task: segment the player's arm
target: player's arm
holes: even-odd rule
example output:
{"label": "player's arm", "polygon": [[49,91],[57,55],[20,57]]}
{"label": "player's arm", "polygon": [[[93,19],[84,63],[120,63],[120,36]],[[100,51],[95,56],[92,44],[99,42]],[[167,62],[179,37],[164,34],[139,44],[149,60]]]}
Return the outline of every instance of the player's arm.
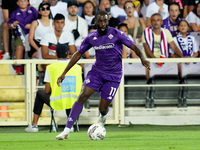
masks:
{"label": "player's arm", "polygon": [[137,46],[133,44],[131,47],[131,48],[141,60],[141,61],[144,67],[145,66],[149,71],[150,69],[150,62],[146,60],[143,56],[143,55]]}
{"label": "player's arm", "polygon": [[76,63],[81,57],[82,55],[83,54],[78,51],[76,51],[70,60],[67,66],[60,77],[58,78],[57,83],[59,87],[61,83],[65,78],[65,75]]}

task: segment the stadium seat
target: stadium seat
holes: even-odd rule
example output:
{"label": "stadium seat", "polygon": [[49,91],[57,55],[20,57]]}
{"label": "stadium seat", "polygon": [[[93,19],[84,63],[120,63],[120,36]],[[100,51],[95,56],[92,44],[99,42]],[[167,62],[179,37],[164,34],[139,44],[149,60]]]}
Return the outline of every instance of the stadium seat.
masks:
{"label": "stadium seat", "polygon": [[[183,63],[181,64],[182,74],[182,78],[184,78],[184,83],[187,84],[200,84],[200,62],[196,63],[192,63],[188,64]],[[186,107],[188,106],[186,105],[199,105],[200,103],[200,86],[186,86],[188,87],[183,87],[183,106]]]}
{"label": "stadium seat", "polygon": [[[151,107],[155,107],[155,105],[177,105],[178,107],[182,106],[182,87],[174,86],[176,87],[152,87],[151,94]],[[151,84],[159,85],[160,84],[179,84],[178,69],[178,67],[176,63],[166,63],[161,66],[160,68],[157,64],[151,64],[150,77],[152,79],[152,83]]]}
{"label": "stadium seat", "polygon": [[[150,93],[150,88],[148,87],[125,87],[125,106],[145,106],[147,109],[150,105],[149,106]],[[125,85],[143,85],[147,84],[146,74],[145,67],[140,64],[135,64],[137,63],[130,64],[126,63],[125,65],[124,63],[124,74],[125,76],[124,80]]]}

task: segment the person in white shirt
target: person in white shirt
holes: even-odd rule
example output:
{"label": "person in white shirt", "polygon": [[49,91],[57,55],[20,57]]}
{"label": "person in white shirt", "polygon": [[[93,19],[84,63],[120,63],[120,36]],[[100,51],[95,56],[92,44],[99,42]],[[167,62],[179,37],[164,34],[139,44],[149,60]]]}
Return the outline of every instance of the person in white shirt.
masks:
{"label": "person in white shirt", "polygon": [[200,31],[200,3],[199,1],[196,5],[196,9],[195,7],[194,11],[192,11],[187,15],[186,20],[188,21],[191,26],[192,30],[196,32],[199,31]]}
{"label": "person in white shirt", "polygon": [[67,31],[64,31],[63,28],[65,24],[65,17],[61,14],[56,14],[56,17],[55,15],[53,23],[54,27],[54,32],[49,32],[45,34],[42,38],[40,43],[42,51],[42,58],[45,59],[57,59],[56,51],[56,47],[58,43],[60,44],[64,44],[68,45],[70,53],[72,54],[75,53],[76,49],[75,50],[74,39],[73,34]]}
{"label": "person in white shirt", "polygon": [[53,19],[57,13],[59,13],[65,16],[68,14],[66,10],[67,6],[67,3],[57,0],[48,0],[49,3],[51,7],[50,8],[52,15]]}
{"label": "person in white shirt", "polygon": [[[179,23],[178,28],[179,32],[176,37],[173,38],[174,42],[176,45],[180,50],[183,55],[186,59],[188,58],[195,57],[193,58],[198,57],[199,53],[199,47],[198,49],[199,41],[196,40],[194,36],[190,35],[189,36],[188,30],[189,32],[189,23],[185,20],[183,20]],[[179,63],[178,65],[179,75],[181,75],[181,64]],[[174,52],[170,50],[171,56],[172,57],[177,57],[174,53]],[[190,63],[185,63],[188,64]]]}
{"label": "person in white shirt", "polygon": [[65,25],[64,30],[66,30],[73,33],[74,36],[76,49],[78,49],[80,46],[85,37],[88,35],[88,24],[86,20],[79,16],[78,15],[79,8],[78,7],[78,3],[75,1],[70,1],[68,4],[68,9],[67,7],[68,14],[65,18]]}
{"label": "person in white shirt", "polygon": [[164,4],[164,0],[155,0],[155,2],[154,2],[149,5],[148,6],[146,12],[146,26],[151,26],[151,19],[150,21],[151,16],[155,13],[159,13],[162,17],[162,20],[166,19],[169,15],[168,10],[168,5]]}

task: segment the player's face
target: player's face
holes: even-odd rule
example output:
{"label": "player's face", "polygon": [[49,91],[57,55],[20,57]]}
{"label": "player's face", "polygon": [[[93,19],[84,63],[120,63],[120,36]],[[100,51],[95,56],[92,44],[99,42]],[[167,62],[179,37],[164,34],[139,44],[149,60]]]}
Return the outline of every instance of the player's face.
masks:
{"label": "player's face", "polygon": [[79,10],[77,6],[73,5],[71,6],[68,8],[67,8],[69,15],[74,16],[76,16],[77,15]]}
{"label": "player's face", "polygon": [[60,32],[62,32],[63,28],[65,24],[65,23],[64,19],[60,19],[62,20],[55,20],[54,23],[55,31]]}
{"label": "player's face", "polygon": [[188,32],[189,30],[189,26],[188,25],[185,21],[181,21],[181,23],[179,25],[178,29],[180,32],[180,33],[184,34]]}
{"label": "player's face", "polygon": [[151,22],[151,23],[154,29],[160,29],[161,26],[163,22],[161,16],[157,15],[153,16],[152,15]]}
{"label": "player's face", "polygon": [[95,22],[97,27],[97,30],[99,34],[104,35],[107,33],[108,27],[109,19],[108,15],[98,15]]}
{"label": "player's face", "polygon": [[179,7],[176,5],[171,5],[170,8],[169,12],[170,16],[170,19],[175,20],[179,17],[178,16],[180,13]]}

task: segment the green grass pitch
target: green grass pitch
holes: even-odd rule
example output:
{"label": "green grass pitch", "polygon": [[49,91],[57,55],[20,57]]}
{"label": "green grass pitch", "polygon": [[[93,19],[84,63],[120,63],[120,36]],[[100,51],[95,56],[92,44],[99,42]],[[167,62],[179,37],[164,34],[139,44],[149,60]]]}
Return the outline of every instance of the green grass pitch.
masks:
{"label": "green grass pitch", "polygon": [[40,133],[26,133],[24,130],[25,127],[0,127],[0,150],[200,150],[200,126],[164,126],[142,125],[132,125],[121,127],[116,126],[118,125],[107,125],[105,126],[107,133],[105,139],[101,141],[94,141],[90,140],[87,134],[87,130],[89,126],[80,126],[80,132],[75,132],[70,134],[70,138],[66,140],[59,141],[55,139],[55,136],[61,132],[64,127],[59,126],[59,133],[49,133],[49,127],[40,127]]}

